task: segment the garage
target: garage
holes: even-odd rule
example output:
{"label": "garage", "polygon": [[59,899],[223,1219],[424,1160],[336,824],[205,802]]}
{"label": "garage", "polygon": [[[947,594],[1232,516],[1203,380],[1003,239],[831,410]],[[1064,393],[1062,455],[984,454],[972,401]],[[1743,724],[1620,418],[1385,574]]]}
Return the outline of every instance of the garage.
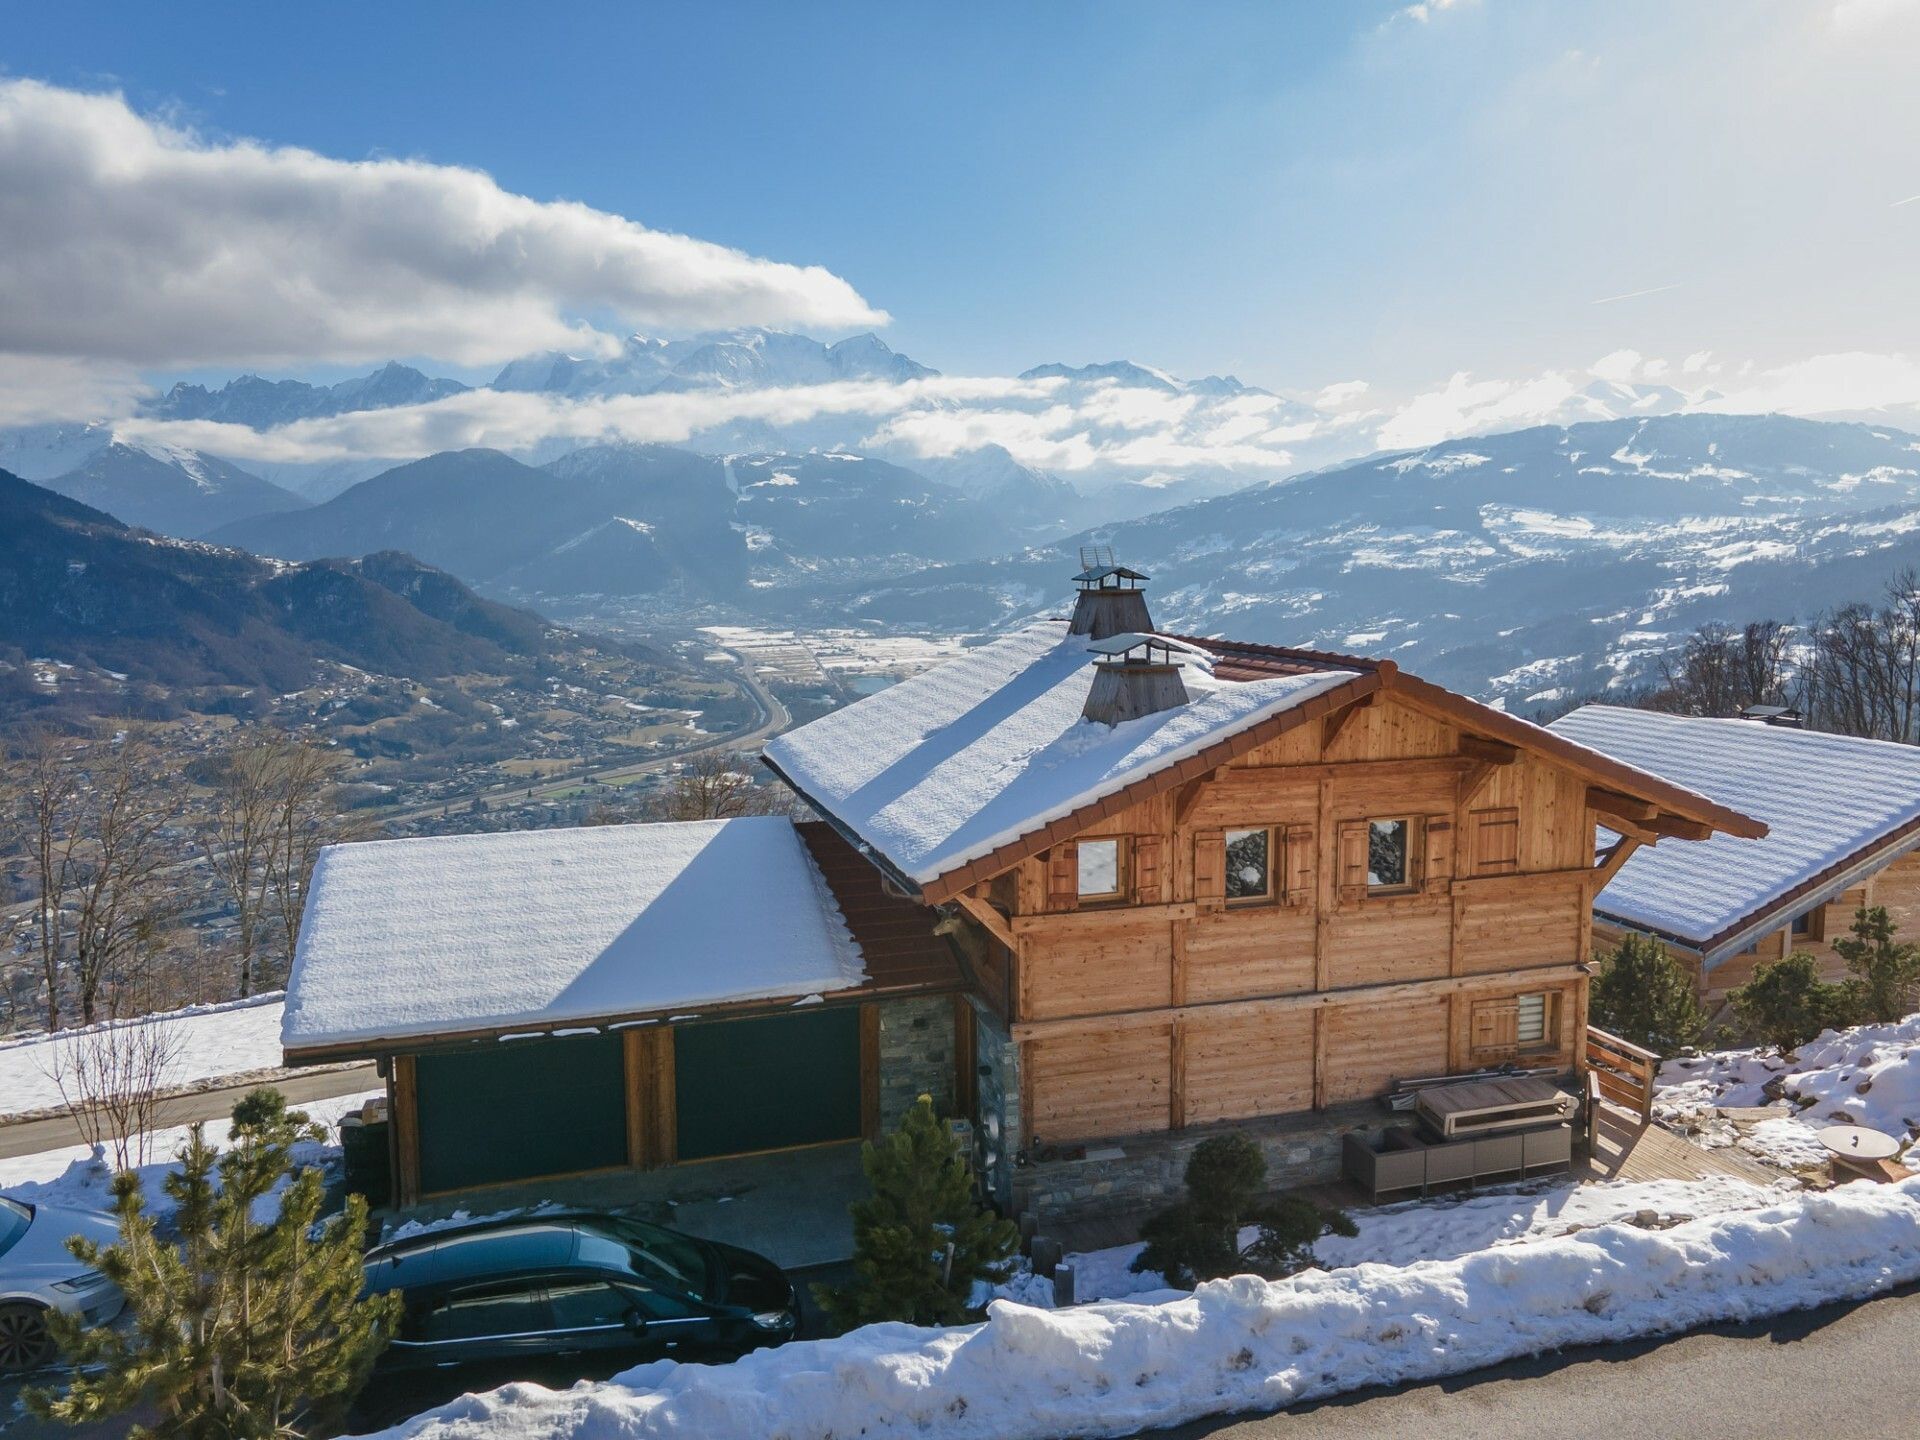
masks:
{"label": "garage", "polygon": [[625,1084],[621,1037],[607,1034],[496,1043],[467,1052],[423,1053],[413,1058],[413,1072],[418,1116],[420,1187],[426,1194],[625,1165],[626,1159]]}
{"label": "garage", "polygon": [[673,1037],[677,1153],[682,1161],[856,1139],[862,1135],[861,1022],[858,1008],[842,1007],[786,1015],[676,1027]]}

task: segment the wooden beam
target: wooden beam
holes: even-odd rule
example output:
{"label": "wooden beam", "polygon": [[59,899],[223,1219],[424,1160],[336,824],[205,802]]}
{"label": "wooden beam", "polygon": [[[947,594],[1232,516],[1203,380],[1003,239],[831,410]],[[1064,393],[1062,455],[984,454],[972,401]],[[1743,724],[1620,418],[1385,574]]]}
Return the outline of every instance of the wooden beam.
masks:
{"label": "wooden beam", "polygon": [[418,1204],[422,1194],[416,1069],[414,1056],[400,1055],[392,1059],[392,1121],[397,1164],[396,1185],[399,1204],[404,1207]]}
{"label": "wooden beam", "polygon": [[1172,813],[1173,828],[1177,831],[1185,825],[1202,796],[1207,782],[1213,778],[1213,772],[1193,779],[1182,785],[1176,793]]}
{"label": "wooden beam", "polygon": [[1456,788],[1456,809],[1466,810],[1480,791],[1500,767],[1486,761],[1476,761],[1460,775]]}
{"label": "wooden beam", "polygon": [[1602,856],[1592,872],[1595,892],[1605,887],[1617,874],[1626,861],[1639,846],[1641,842],[1631,836],[1623,835]]}
{"label": "wooden beam", "polygon": [[1655,803],[1599,786],[1589,786],[1586,793],[1586,802],[1589,808],[1610,815],[1641,823],[1654,820],[1659,813],[1659,807]]}
{"label": "wooden beam", "polygon": [[1185,1127],[1185,1037],[1183,1024],[1176,1020],[1171,1027],[1169,1047],[1169,1129],[1177,1131]]}
{"label": "wooden beam", "polygon": [[953,897],[953,903],[1010,951],[1015,948],[1016,940],[1007,918],[988,901],[973,894],[962,893]]}
{"label": "wooden beam", "polygon": [[957,1115],[970,1121],[978,1121],[977,1018],[973,1005],[965,995],[954,995],[953,1000],[954,1054],[955,1073],[954,1102]]}
{"label": "wooden beam", "polygon": [[643,1044],[642,1031],[628,1030],[621,1033],[625,1102],[627,1162],[633,1168],[645,1168],[651,1164],[651,1124],[653,1107],[650,1059]]}
{"label": "wooden beam", "polygon": [[871,1140],[880,1138],[881,1121],[879,1099],[879,1008],[872,1004],[863,1004],[859,1010],[861,1130],[863,1138]]}
{"label": "wooden beam", "polygon": [[1325,722],[1322,744],[1322,755],[1331,750],[1337,740],[1362,712],[1371,707],[1374,702],[1374,695],[1369,693],[1330,715]]}
{"label": "wooden beam", "polygon": [[1008,921],[1012,935],[1017,937],[1050,930],[1125,929],[1162,921],[1178,921],[1190,919],[1196,914],[1196,902],[1182,901],[1155,905],[1134,905],[1118,904],[1090,909],[1017,916]]}
{"label": "wooden beam", "polygon": [[1459,739],[1459,751],[1461,755],[1476,761],[1497,766],[1507,766],[1516,763],[1519,757],[1519,748],[1511,743],[1488,739],[1477,735],[1463,733]]}
{"label": "wooden beam", "polygon": [[1180,1020],[1209,1017],[1230,1018],[1292,1010],[1316,1011],[1351,1005],[1378,1005],[1457,994],[1507,990],[1558,983],[1585,977],[1585,968],[1575,961],[1507,971],[1323,991],[1311,991],[1144,1010],[1115,1012],[1017,1023],[1010,1027],[1013,1039],[1023,1042],[1074,1034],[1094,1034],[1163,1026]]}
{"label": "wooden beam", "polygon": [[1654,835],[1697,841],[1707,840],[1714,832],[1714,827],[1705,823],[1670,815],[1662,815],[1650,824]]}

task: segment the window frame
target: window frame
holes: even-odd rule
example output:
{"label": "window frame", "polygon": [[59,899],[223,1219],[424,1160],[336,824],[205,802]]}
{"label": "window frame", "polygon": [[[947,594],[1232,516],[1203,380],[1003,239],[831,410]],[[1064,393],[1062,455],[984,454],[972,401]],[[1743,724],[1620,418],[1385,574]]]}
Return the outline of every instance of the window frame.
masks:
{"label": "window frame", "polygon": [[[1521,1054],[1558,1048],[1558,1038],[1556,1032],[1556,996],[1552,991],[1521,992],[1515,996],[1516,1016],[1515,1044]],[[1523,1032],[1526,1001],[1539,1001],[1539,1034],[1530,1040]]]}
{"label": "window frame", "polygon": [[[1272,905],[1280,901],[1282,888],[1277,883],[1278,861],[1284,845],[1283,830],[1272,824],[1239,826],[1222,829],[1222,844],[1221,879],[1223,901],[1226,907],[1236,909]],[[1264,888],[1260,894],[1235,896],[1230,893],[1232,874],[1229,857],[1234,835],[1246,836],[1257,833],[1265,834]]]}
{"label": "window frame", "polygon": [[[1125,904],[1130,898],[1130,837],[1119,835],[1077,838],[1075,855],[1076,903],[1079,907]],[[1084,862],[1088,845],[1107,845],[1114,846],[1114,890],[1091,892],[1078,888],[1084,881]]]}
{"label": "window frame", "polygon": [[[1398,896],[1418,893],[1421,887],[1416,877],[1415,845],[1422,828],[1416,823],[1421,817],[1406,813],[1378,816],[1368,815],[1363,822],[1368,826],[1369,860],[1365,893],[1368,898]],[[1401,825],[1404,836],[1401,880],[1390,883],[1376,883],[1372,880],[1371,853],[1372,834],[1375,825]]]}
{"label": "window frame", "polygon": [[1818,904],[1793,917],[1789,923],[1789,937],[1792,942],[1804,941],[1815,944],[1826,943],[1825,904]]}

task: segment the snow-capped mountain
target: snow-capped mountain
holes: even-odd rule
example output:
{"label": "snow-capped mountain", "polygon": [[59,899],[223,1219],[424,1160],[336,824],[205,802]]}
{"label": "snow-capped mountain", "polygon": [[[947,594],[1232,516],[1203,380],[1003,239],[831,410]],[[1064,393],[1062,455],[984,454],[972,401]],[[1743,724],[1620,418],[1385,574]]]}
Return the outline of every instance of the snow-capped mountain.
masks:
{"label": "snow-capped mountain", "polygon": [[1652,659],[1706,619],[1803,618],[1846,600],[1871,599],[1894,569],[1920,560],[1920,437],[1880,426],[1765,416],[1679,415],[1528,429],[1382,456],[1112,525],[996,562],[949,566],[814,598],[815,614],[980,630],[1063,602],[1081,543],[1111,543],[1123,560],[1151,573],[1153,613],[1163,628],[1390,656],[1417,673],[1526,712],[1645,678]]}
{"label": "snow-capped mountain", "polygon": [[468,389],[458,381],[428,376],[413,367],[390,363],[369,374],[328,385],[314,385],[298,380],[271,381],[252,374],[241,376],[212,391],[201,385],[177,383],[162,397],[145,407],[143,414],[158,419],[206,419],[262,429],[296,420],[427,403]]}
{"label": "snow-capped mountain", "polygon": [[717,388],[758,389],[822,384],[847,380],[906,381],[939,373],[893,351],[871,333],[827,345],[806,336],[761,328],[745,328],[679,340],[631,336],[613,356],[592,358],[551,351],[508,363],[492,381],[491,389],[555,394],[575,398]]}
{"label": "snow-capped mountain", "polygon": [[183,538],[196,538],[225,525],[254,517],[305,508],[307,501],[253,474],[206,454],[149,445],[138,446],[111,440],[87,456],[77,468],[41,480],[46,488],[116,517],[128,524]]}

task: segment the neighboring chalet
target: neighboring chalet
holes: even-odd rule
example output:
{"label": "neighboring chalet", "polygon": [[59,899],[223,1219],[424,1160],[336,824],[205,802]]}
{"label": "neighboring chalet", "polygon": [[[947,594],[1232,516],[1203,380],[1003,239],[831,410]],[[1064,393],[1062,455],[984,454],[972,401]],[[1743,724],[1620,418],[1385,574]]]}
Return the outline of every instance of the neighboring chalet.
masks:
{"label": "neighboring chalet", "polygon": [[[378,1057],[388,1075],[399,1199],[556,1175],[652,1168],[875,1136],[925,1092],[945,1114],[972,1121],[983,1179],[1003,1207],[1055,1214],[1134,1203],[1176,1188],[1190,1146],[1222,1124],[1247,1129],[1265,1146],[1277,1184],[1332,1180],[1344,1132],[1380,1129],[1379,1098],[1399,1082],[1514,1064],[1566,1073],[1584,1067],[1590,905],[1642,840],[1764,835],[1765,827],[1730,806],[1398,671],[1393,662],[1155,633],[1136,573],[1109,566],[1083,573],[1073,620],[1036,623],[773,740],[764,759],[825,821],[766,818],[393,841],[328,848],[316,869],[286,1005],[284,1046],[291,1064]],[[1595,853],[1599,823],[1625,834]]]}
{"label": "neighboring chalet", "polygon": [[1920,747],[1790,728],[1765,715],[1750,719],[1699,718],[1591,704],[1552,723],[1554,733],[1673,780],[1765,821],[1770,828],[1764,839],[1721,834],[1700,845],[1647,847],[1632,855],[1594,901],[1595,944],[1611,947],[1629,930],[1655,936],[1691,971],[1710,1009],[1723,1003],[1729,990],[1751,979],[1756,965],[1798,950],[1814,954],[1827,978],[1844,977],[1845,965],[1831,945],[1846,934],[1861,905],[1884,905],[1909,939],[1920,939]]}
{"label": "neighboring chalet", "polygon": [[[1084,573],[1072,622],[1040,622],[769,742],[764,759],[909,899],[957,912],[972,972],[981,1163],[1003,1205],[1060,1212],[1176,1188],[1186,1149],[1210,1126],[1236,1121],[1263,1139],[1277,1180],[1325,1180],[1337,1173],[1340,1130],[1380,1123],[1374,1101],[1400,1081],[1516,1063],[1572,1071],[1583,1067],[1591,902],[1643,838],[1764,835],[1765,826],[1700,794],[1413,677],[1380,660],[1153,633],[1137,573],[1106,566]],[[1631,824],[1596,861],[1596,825]]]}

